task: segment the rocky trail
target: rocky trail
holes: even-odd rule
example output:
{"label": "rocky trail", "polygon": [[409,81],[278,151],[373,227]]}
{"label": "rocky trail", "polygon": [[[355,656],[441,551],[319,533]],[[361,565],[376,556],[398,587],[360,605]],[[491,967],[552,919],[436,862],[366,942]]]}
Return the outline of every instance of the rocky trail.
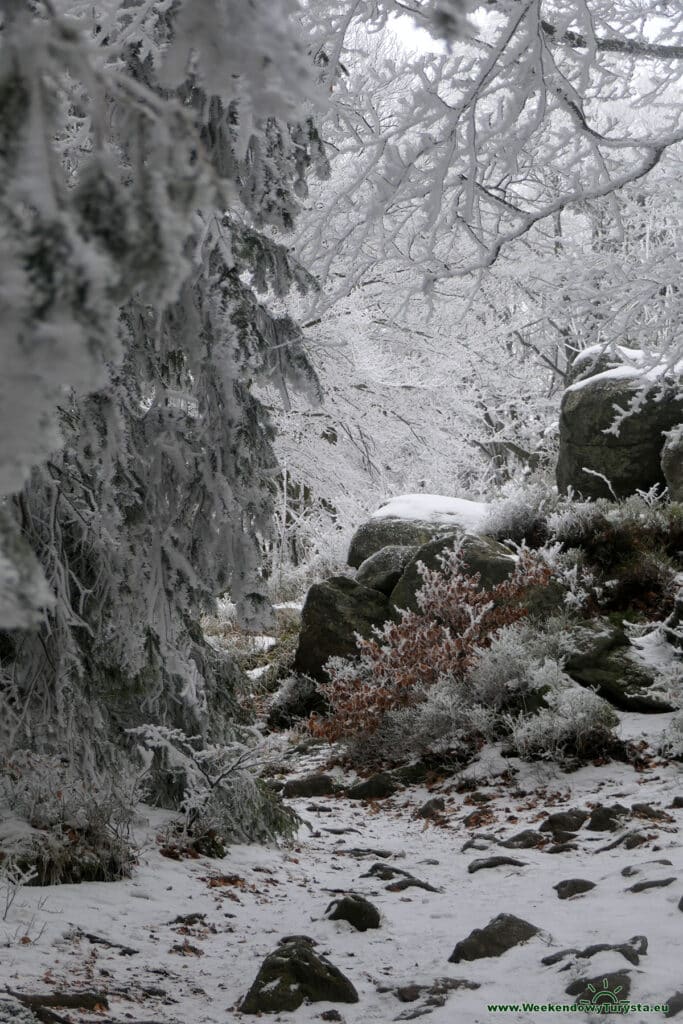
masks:
{"label": "rocky trail", "polygon": [[[394,773],[360,781],[325,763],[330,748],[313,745],[284,760],[274,779],[304,821],[291,848],[233,846],[223,859],[171,859],[158,840],[161,811],[139,825],[139,865],[129,881],[20,889],[1,923],[1,984],[19,997],[0,999],[0,1021],[102,1021],[138,1024],[229,1024],[265,1010],[272,1021],[385,1022],[429,1017],[430,1023],[557,1020],[558,1012],[532,1008],[550,1004],[572,1004],[581,996],[602,1003],[613,998],[644,1006],[668,1004],[668,1018],[683,1012],[683,853],[679,836],[683,818],[683,780],[680,764],[644,759],[640,768],[612,762],[566,774],[549,764],[525,764],[489,748],[465,771],[451,777]],[[623,715],[622,732],[634,739],[663,725],[664,715]],[[83,1006],[27,1005],[26,997],[58,992],[81,995]],[[664,1020],[663,1011],[631,1009],[629,1021]],[[598,1019],[594,1012],[573,1010],[571,1019]],[[506,1011],[488,1009],[494,1004],[520,1006]]]}

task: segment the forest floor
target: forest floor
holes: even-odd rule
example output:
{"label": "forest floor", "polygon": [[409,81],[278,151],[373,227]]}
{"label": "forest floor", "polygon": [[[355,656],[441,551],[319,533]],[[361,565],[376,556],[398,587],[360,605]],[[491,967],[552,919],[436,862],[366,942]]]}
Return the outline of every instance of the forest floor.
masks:
{"label": "forest floor", "polygon": [[[556,1021],[564,1014],[531,1010],[490,1011],[487,1004],[574,1002],[564,991],[574,979],[629,980],[631,1003],[662,1004],[683,991],[683,807],[671,806],[683,794],[683,766],[651,758],[638,769],[622,763],[595,764],[566,775],[551,764],[525,764],[490,748],[464,772],[403,789],[385,800],[357,801],[341,795],[290,800],[304,822],[291,848],[232,846],[223,859],[171,859],[163,854],[158,835],[167,813],[143,808],[137,830],[139,857],[133,876],[125,881],[22,889],[0,924],[0,987],[24,993],[89,990],[103,993],[108,1004],[95,1011],[58,1010],[64,1022],[107,1021],[153,1024],[226,1024],[253,1019],[237,1010],[264,959],[284,936],[305,934],[352,982],[360,996],[357,1004],[316,1003],[264,1019],[302,1023],[323,1020],[376,1024],[428,1015],[429,1024]],[[555,853],[547,832],[540,847],[508,850],[498,843],[526,829],[538,830],[548,814],[572,808],[590,809],[599,803],[629,808],[616,831],[599,832],[580,827],[570,850]],[[514,914],[541,929],[532,939],[498,956],[449,964],[455,944],[502,912]],[[324,916],[330,901],[347,891],[362,894],[381,911],[381,927],[363,932]],[[622,736],[636,739],[661,732],[668,715],[622,715]],[[330,748],[315,746],[296,756],[296,772],[282,763],[282,778],[323,770]],[[376,863],[410,873],[436,891],[415,887],[401,889],[369,872]],[[590,891],[561,901],[553,886],[576,877],[596,883]],[[502,853],[523,862],[470,871],[473,861]],[[434,821],[415,817],[426,799],[442,796],[445,807]],[[626,951],[608,950],[581,958],[576,951],[597,943],[627,944]],[[627,1017],[634,1023],[664,1019],[664,1013],[634,1010]],[[609,846],[635,831],[641,838],[639,847]],[[555,964],[542,964],[542,958],[569,948],[575,951]],[[568,1012],[570,1020],[600,1019],[582,1012]],[[630,888],[640,882],[664,883],[636,892]],[[468,982],[450,988],[439,979]],[[342,781],[341,767],[329,770]]]}

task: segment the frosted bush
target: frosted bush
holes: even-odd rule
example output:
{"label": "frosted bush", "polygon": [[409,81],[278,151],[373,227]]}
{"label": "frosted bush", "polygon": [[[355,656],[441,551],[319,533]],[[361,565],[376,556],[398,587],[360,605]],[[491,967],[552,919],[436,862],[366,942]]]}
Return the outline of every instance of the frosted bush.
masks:
{"label": "frosted bush", "polygon": [[135,850],[131,835],[134,808],[140,798],[135,777],[111,778],[93,777],[86,781],[73,765],[59,758],[18,751],[0,765],[0,808],[30,824],[32,831],[21,835],[15,853],[22,863],[36,865],[36,884],[53,884],[86,880],[111,880],[129,875],[135,859]]}
{"label": "frosted bush", "polygon": [[498,716],[493,708],[478,706],[468,702],[463,685],[460,681],[445,677],[427,691],[422,702],[412,707],[392,710],[385,715],[381,724],[374,733],[361,737],[354,737],[347,745],[347,753],[355,764],[371,766],[380,764],[404,762],[416,758],[448,755],[451,760],[468,763],[484,740],[493,739],[496,735]]}
{"label": "frosted bush", "polygon": [[564,619],[550,619],[544,630],[525,621],[502,628],[492,641],[489,648],[481,651],[478,659],[467,678],[468,699],[488,707],[499,709],[526,696],[544,686],[556,686],[567,680],[561,669],[562,631],[565,626]]}
{"label": "frosted bush", "polygon": [[660,755],[679,760],[683,760],[683,712],[678,712],[671,720],[666,729],[662,732],[657,745],[657,750]]}
{"label": "frosted bush", "polygon": [[525,486],[516,485],[508,494],[492,502],[484,527],[484,533],[502,541],[511,540],[516,543],[540,541],[546,535],[546,519],[549,512],[557,504],[558,498],[548,487],[540,484]]}
{"label": "frosted bush", "polygon": [[189,737],[180,730],[150,725],[129,731],[140,740],[140,754],[152,773],[154,769],[155,754],[163,759],[165,771],[177,778],[180,787],[179,809],[184,816],[183,836],[198,844],[210,836],[218,850],[226,842],[261,842],[291,835],[296,830],[298,819],[261,780],[257,774],[269,761],[270,747],[253,729],[244,728],[232,742],[224,744],[204,744],[200,737]]}
{"label": "frosted bush", "polygon": [[595,501],[569,501],[560,506],[548,516],[547,525],[549,534],[558,541],[574,546],[581,540],[596,532],[605,521],[605,512],[609,505],[603,498]]}
{"label": "frosted bush", "polygon": [[563,760],[569,757],[588,758],[601,755],[615,741],[611,731],[620,723],[618,717],[611,705],[591,691],[573,686],[568,688],[551,692],[545,697],[548,708],[531,717],[519,717],[506,716],[511,736],[511,746],[520,757],[531,760],[538,759]]}

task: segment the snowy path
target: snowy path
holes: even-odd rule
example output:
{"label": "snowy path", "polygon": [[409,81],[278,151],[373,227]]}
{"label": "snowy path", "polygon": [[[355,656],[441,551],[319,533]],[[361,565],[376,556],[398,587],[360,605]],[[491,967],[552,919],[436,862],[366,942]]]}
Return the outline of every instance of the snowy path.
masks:
{"label": "snowy path", "polygon": [[[659,1003],[683,988],[683,853],[680,842],[683,808],[671,809],[674,796],[683,796],[681,765],[655,765],[642,772],[615,763],[566,775],[551,767],[520,765],[511,782],[495,776],[505,765],[493,754],[466,772],[480,795],[457,791],[456,780],[446,780],[435,788],[410,788],[377,803],[360,803],[339,796],[292,801],[310,827],[302,827],[297,845],[287,850],[235,846],[223,860],[171,860],[161,855],[155,837],[159,816],[140,832],[145,836],[135,877],[125,882],[22,890],[1,927],[0,983],[21,991],[96,989],[108,993],[109,1010],[100,1015],[60,1010],[70,1020],[154,1021],[160,1024],[220,1024],[253,1019],[236,1011],[264,958],[284,935],[305,934],[356,985],[359,1003],[335,1006],[345,1024],[382,1024],[429,1008],[429,1024],[500,1021],[515,1024],[563,1019],[561,1014],[488,1012],[487,1003],[574,1001],[563,992],[571,980],[625,969],[630,972],[632,1001]],[[644,801],[667,816],[653,822],[635,814],[616,833],[578,830],[578,850],[550,855],[545,848],[508,850],[487,841],[463,851],[463,844],[474,836],[506,838],[528,828],[537,829],[547,814],[573,807],[588,809],[596,803],[631,806]],[[538,936],[498,957],[450,965],[454,944],[501,912],[513,913],[542,929]],[[348,923],[325,920],[324,911],[335,892],[352,890],[368,897],[382,912],[381,928],[359,934]],[[598,943],[623,943],[635,935],[645,935],[650,948],[636,966],[614,951],[544,967],[540,959],[555,951]],[[443,1006],[426,1007],[424,993],[412,1002],[401,1002],[394,990],[413,984],[428,986],[443,977],[477,983],[480,988],[451,991]],[[435,893],[416,888],[392,893],[384,880],[362,876],[379,861],[411,873],[442,891]],[[319,1003],[267,1018],[274,1021],[316,1022],[332,1004]],[[427,798],[442,795],[446,805],[441,825],[414,818],[414,812]],[[591,880],[594,890],[561,902],[552,886],[571,877]],[[472,860],[496,854],[511,855],[525,864],[467,872]],[[602,849],[625,832],[637,830],[649,838],[638,849]],[[140,951],[132,956],[90,941],[78,933],[91,933]],[[636,882],[675,876],[673,884],[637,893],[626,891]],[[622,877],[622,869],[664,858],[673,865],[650,865],[634,877]],[[320,768],[320,758],[306,757],[298,765],[299,775]],[[662,1013],[630,1013],[630,1022],[662,1020]],[[584,1013],[571,1013],[571,1020],[590,1020]],[[187,914],[195,920],[172,923]]]}

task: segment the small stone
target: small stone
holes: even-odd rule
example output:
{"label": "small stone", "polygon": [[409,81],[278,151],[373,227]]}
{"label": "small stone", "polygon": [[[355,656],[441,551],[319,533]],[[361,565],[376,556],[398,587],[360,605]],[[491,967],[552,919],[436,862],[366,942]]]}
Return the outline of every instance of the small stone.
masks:
{"label": "small stone", "polygon": [[444,811],[445,807],[445,800],[441,797],[434,797],[421,806],[416,813],[417,817],[425,819],[433,819],[438,817],[439,813]]}
{"label": "small stone", "polygon": [[645,818],[651,820],[673,821],[674,819],[663,810],[655,808],[650,804],[643,802],[632,804],[631,811],[638,817]]}
{"label": "small stone", "polygon": [[613,806],[598,805],[592,810],[590,818],[586,828],[591,831],[615,831],[620,827],[621,819],[629,813],[628,809],[622,805],[618,804],[611,805]]}
{"label": "small stone", "polygon": [[540,831],[550,831],[554,833],[558,831],[570,832],[575,833],[589,817],[588,812],[580,809],[571,809],[566,811],[558,812],[549,815],[540,827]]}
{"label": "small stone", "polygon": [[555,854],[577,851],[578,847],[575,843],[567,842],[555,844],[545,849],[544,853]]}
{"label": "small stone", "polygon": [[378,773],[371,776],[367,779],[350,787],[347,791],[346,796],[351,799],[366,800],[384,799],[393,795],[399,789],[397,784],[387,773]]}
{"label": "small stone", "polygon": [[537,927],[513,915],[503,913],[495,917],[482,929],[474,929],[465,939],[458,942],[449,958],[449,962],[458,963],[464,960],[470,961],[483,958],[498,957],[508,950],[528,940],[540,931]]}
{"label": "small stone", "polygon": [[624,844],[625,849],[630,850],[638,847],[647,843],[648,840],[646,836],[640,833],[634,832],[630,832],[624,838]]}
{"label": "small stone", "polygon": [[527,829],[507,839],[499,842],[500,845],[506,848],[517,849],[529,849],[541,846],[544,842],[544,837],[537,831],[531,829]]}
{"label": "small stone", "polygon": [[553,887],[557,892],[559,899],[565,900],[589,891],[595,887],[595,883],[582,879],[567,879],[558,883]]}
{"label": "small stone", "polygon": [[594,1006],[610,1005],[614,1003],[627,1000],[630,992],[631,983],[628,971],[620,971],[600,975],[592,978],[577,979],[569,984],[565,990],[566,994],[578,996],[577,1002],[585,1002]]}
{"label": "small stone", "polygon": [[634,865],[628,866],[622,869],[621,873],[623,877],[631,877],[640,873],[647,868],[658,865],[672,866],[672,862],[667,859],[658,859],[645,862],[639,865]]}
{"label": "small stone", "polygon": [[329,920],[343,920],[349,922],[357,931],[365,931],[369,929],[375,929],[380,927],[380,913],[372,903],[360,895],[354,894],[349,894],[339,899],[333,900],[329,905],[325,913]]}
{"label": "small stone", "polygon": [[679,911],[683,912],[683,895],[679,901],[678,906]]}
{"label": "small stone", "polygon": [[611,843],[606,846],[600,848],[595,852],[606,852],[614,849],[621,845],[628,850],[634,849],[648,842],[648,837],[639,832],[635,831],[631,831],[621,836]]}
{"label": "small stone", "polygon": [[666,1004],[668,1005],[668,1010],[664,1015],[667,1019],[675,1016],[683,1010],[683,990],[675,993],[666,1000]]}
{"label": "small stone", "polygon": [[627,892],[639,893],[654,888],[666,887],[676,881],[676,877],[670,877],[668,878],[645,881],[637,883],[626,890]]}
{"label": "small stone", "polygon": [[288,798],[330,796],[337,792],[338,788],[334,780],[327,774],[312,774],[301,778],[288,780],[284,785],[282,792],[283,796]]}
{"label": "small stone", "polygon": [[683,808],[683,796],[677,796],[672,800],[671,808],[675,809],[679,809]]}
{"label": "small stone", "polygon": [[[416,878],[408,872],[390,865],[380,863],[376,863],[361,877],[378,877],[385,882],[390,880],[390,885],[386,887],[388,891],[397,892],[413,886],[421,888],[431,892],[439,892],[442,891]],[[398,881],[391,881],[391,880],[398,877]]]}
{"label": "small stone", "polygon": [[526,862],[523,862],[511,857],[505,856],[493,856],[486,858],[480,858],[473,861],[468,865],[468,873],[474,873],[480,870],[485,869],[493,868],[501,866],[526,866]]}
{"label": "small stone", "polygon": [[635,936],[626,943],[618,944],[601,943],[592,945],[581,950],[574,948],[566,949],[542,958],[541,963],[546,966],[551,966],[569,957],[574,957],[578,959],[588,959],[600,953],[611,951],[620,953],[631,964],[638,965],[640,956],[647,954],[648,940],[643,936]]}
{"label": "small stone", "polygon": [[418,984],[411,984],[409,985],[403,986],[395,990],[395,994],[400,1001],[406,1003],[415,1001],[419,998],[420,994],[424,987]]}

